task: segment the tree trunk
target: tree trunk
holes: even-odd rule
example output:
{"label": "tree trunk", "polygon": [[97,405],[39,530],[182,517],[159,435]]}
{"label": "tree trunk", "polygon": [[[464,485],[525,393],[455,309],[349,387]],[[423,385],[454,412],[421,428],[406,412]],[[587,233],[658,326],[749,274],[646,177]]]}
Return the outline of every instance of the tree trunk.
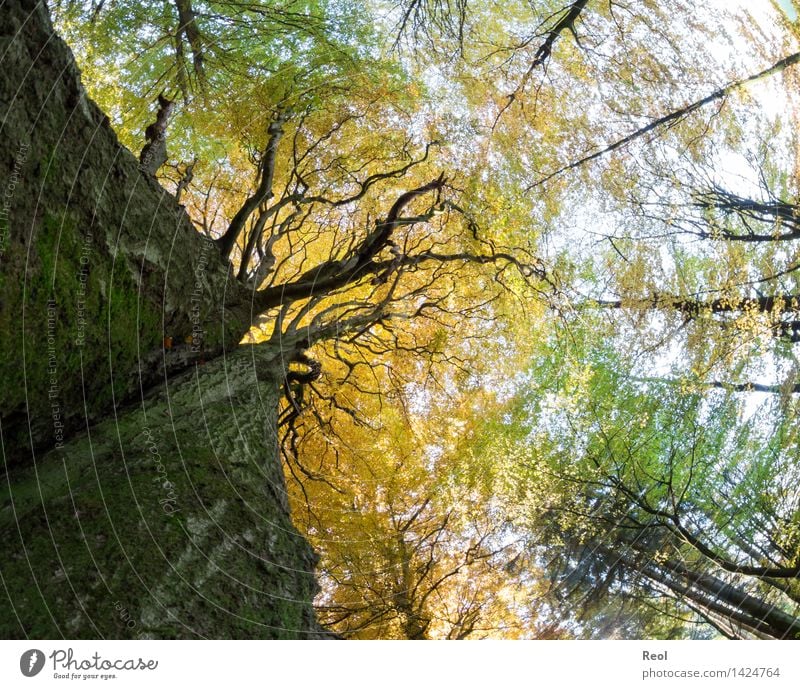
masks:
{"label": "tree trunk", "polygon": [[163,381],[164,373],[185,367],[190,359],[210,358],[236,346],[251,325],[246,291],[231,280],[230,269],[212,242],[198,233],[173,197],[142,171],[135,157],[119,144],[107,118],[86,95],[80,83],[80,75],[69,49],[52,30],[45,3],[32,0],[7,0],[0,25],[0,92],[9,95],[0,100],[0,378],[0,418],[6,466],[30,465],[36,452],[64,443],[74,433],[109,414],[116,405],[136,398],[139,390]]}
{"label": "tree trunk", "polygon": [[53,32],[45,4],[36,0],[6,0],[0,28],[0,144],[0,427],[4,473],[0,498],[0,584],[9,604],[2,607],[0,631],[5,637],[66,638],[184,637],[310,637],[322,635],[310,604],[316,589],[313,552],[290,523],[276,438],[279,383],[284,373],[278,351],[237,345],[250,326],[250,305],[213,243],[198,234],[172,196],[141,172],[134,155],[120,146],[103,113],[85,96],[71,52]]}
{"label": "tree trunk", "polygon": [[302,638],[322,636],[310,604],[316,588],[313,572],[316,557],[291,524],[275,434],[281,366],[279,353],[257,345],[184,373],[140,402],[37,460],[36,466],[15,474],[10,487],[4,486],[0,522],[0,578],[13,608],[0,617],[2,637],[67,638]]}

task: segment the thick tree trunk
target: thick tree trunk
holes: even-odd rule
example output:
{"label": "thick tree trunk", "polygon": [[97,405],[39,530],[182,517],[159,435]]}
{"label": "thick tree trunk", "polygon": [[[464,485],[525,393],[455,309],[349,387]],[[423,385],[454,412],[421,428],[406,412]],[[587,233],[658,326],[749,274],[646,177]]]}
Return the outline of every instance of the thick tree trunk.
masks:
{"label": "thick tree trunk", "polygon": [[[85,427],[86,417],[96,422],[121,403],[164,378],[164,372],[186,367],[187,360],[209,358],[237,345],[250,326],[246,293],[230,279],[230,269],[212,242],[198,234],[175,199],[142,171],[135,157],[119,144],[107,118],[85,94],[70,50],[53,31],[44,2],[29,0],[4,1],[0,29],[0,323],[0,418],[6,466],[30,465],[35,451],[54,447]],[[177,346],[165,350],[164,341]]]}
{"label": "thick tree trunk", "polygon": [[0,393],[0,429],[3,458],[0,498],[0,598],[0,633],[5,637],[311,637],[322,634],[312,611],[314,554],[290,523],[276,438],[279,381],[284,376],[277,351],[237,346],[250,324],[249,305],[214,244],[198,234],[174,199],[142,171],[132,153],[120,146],[103,113],[85,96],[71,52],[53,32],[43,1],[5,0],[0,25]]}
{"label": "thick tree trunk", "polygon": [[316,589],[313,553],[290,521],[275,431],[281,369],[280,354],[258,345],[180,375],[139,403],[36,461],[36,466],[15,474],[10,486],[3,485],[0,518],[0,580],[10,603],[0,617],[0,636],[8,637],[171,638],[311,638],[323,636],[310,603]]}

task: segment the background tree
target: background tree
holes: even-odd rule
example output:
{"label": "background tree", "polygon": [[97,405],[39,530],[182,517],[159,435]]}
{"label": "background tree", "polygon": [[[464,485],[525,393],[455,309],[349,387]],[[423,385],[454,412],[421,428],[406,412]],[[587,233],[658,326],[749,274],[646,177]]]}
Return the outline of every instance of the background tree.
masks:
{"label": "background tree", "polygon": [[[714,390],[677,390],[674,383],[631,379],[611,350],[561,351],[562,373],[556,381],[537,380],[537,388],[518,401],[515,422],[495,452],[516,457],[509,469],[518,502],[531,531],[531,543],[553,581],[550,596],[573,607],[589,636],[597,607],[622,605],[614,596],[634,596],[659,611],[662,619],[684,619],[670,634],[682,635],[700,620],[736,637],[795,638],[797,630],[799,554],[792,525],[797,521],[797,491],[792,487],[796,470],[794,433],[784,417],[766,409],[743,419],[739,396]],[[557,391],[543,394],[538,385]]]}
{"label": "background tree", "polygon": [[[118,143],[101,111],[85,96],[69,53],[53,33],[43,5],[20,3],[9,8],[9,40],[18,45],[5,62],[3,92],[19,92],[4,114],[6,142],[23,142],[37,193],[16,194],[5,260],[4,351],[23,351],[23,365],[4,357],[3,443],[8,480],[3,537],[7,551],[19,554],[3,567],[3,584],[22,609],[2,621],[8,635],[130,635],[132,631],[110,606],[118,601],[143,636],[296,636],[321,634],[310,612],[312,556],[290,526],[282,476],[276,470],[278,389],[287,386],[292,405],[299,403],[289,383],[310,382],[320,369],[305,350],[327,339],[333,360],[350,347],[362,359],[371,356],[370,343],[414,342],[419,335],[405,326],[414,319],[444,327],[458,318],[483,322],[507,286],[535,286],[539,267],[526,251],[504,251],[457,202],[461,192],[428,160],[432,142],[394,130],[399,149],[391,150],[389,132],[377,130],[362,109],[341,100],[286,100],[254,102],[260,141],[247,157],[249,129],[227,129],[238,137],[226,173],[239,184],[215,201],[216,182],[206,187],[198,233],[183,210]],[[215,97],[212,50],[203,48],[204,92]],[[205,177],[201,145],[192,181],[181,188],[188,199]],[[255,170],[253,190],[242,193],[241,174]],[[237,348],[256,324],[257,347]],[[214,438],[187,431],[201,419]],[[36,563],[58,562],[56,571],[30,567],[29,552]],[[470,280],[472,296],[462,301],[461,280]],[[355,124],[345,138],[336,138],[342,126]],[[12,166],[22,166],[19,153],[7,156]],[[427,340],[406,347],[426,352]],[[25,86],[50,83],[49,91]],[[30,115],[47,110],[45,121]]]}
{"label": "background tree", "polygon": [[[538,608],[538,580],[521,547],[522,538],[505,514],[505,505],[497,499],[499,468],[475,455],[474,445],[489,417],[503,409],[502,395],[491,391],[513,369],[511,361],[500,367],[470,367],[449,375],[447,362],[430,363],[431,373],[412,382],[403,377],[403,360],[398,352],[391,368],[366,369],[354,374],[349,399],[356,398],[359,380],[362,384],[357,416],[348,409],[325,409],[336,400],[321,389],[301,415],[290,408],[285,418],[292,428],[286,439],[289,468],[299,479],[293,483],[294,515],[320,554],[321,593],[316,606],[323,624],[349,638],[416,638],[561,637],[569,634]],[[377,378],[381,383],[382,397],[367,392]],[[446,397],[438,394],[440,385],[449,389]]]}

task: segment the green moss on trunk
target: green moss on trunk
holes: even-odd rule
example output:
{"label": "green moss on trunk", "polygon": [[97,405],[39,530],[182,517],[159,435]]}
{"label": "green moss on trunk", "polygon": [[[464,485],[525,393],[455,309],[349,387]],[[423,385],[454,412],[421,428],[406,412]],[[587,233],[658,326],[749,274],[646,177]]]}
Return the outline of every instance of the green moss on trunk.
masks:
{"label": "green moss on trunk", "polygon": [[5,557],[0,566],[1,580],[16,612],[0,617],[0,632],[4,637],[225,638],[300,638],[321,636],[310,604],[316,590],[313,553],[291,524],[286,503],[284,482],[275,440],[279,369],[262,350],[247,348],[228,359],[215,361],[177,378],[161,391],[47,455],[5,487],[0,514],[0,540]]}
{"label": "green moss on trunk", "polygon": [[0,242],[0,348],[0,416],[7,467],[32,463],[36,452],[50,448],[108,414],[113,404],[135,399],[140,386],[146,388],[163,380],[163,371],[182,366],[182,361],[162,348],[165,337],[178,343],[199,330],[209,356],[235,347],[250,326],[240,289],[229,281],[229,267],[221,261],[215,245],[197,232],[173,197],[141,172],[134,156],[119,144],[104,115],[86,96],[70,51],[54,33],[44,4],[26,0],[4,2],[0,41],[4,69],[0,70],[0,92],[17,94],[15,98],[0,102],[0,178],[4,179]]}

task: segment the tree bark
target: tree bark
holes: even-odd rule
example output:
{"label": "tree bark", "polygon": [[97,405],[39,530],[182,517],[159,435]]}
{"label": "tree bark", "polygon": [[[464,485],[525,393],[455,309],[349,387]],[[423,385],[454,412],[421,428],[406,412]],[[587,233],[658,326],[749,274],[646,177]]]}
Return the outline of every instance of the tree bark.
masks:
{"label": "tree bark", "polygon": [[26,0],[4,2],[0,41],[0,92],[11,95],[0,102],[0,272],[0,381],[0,418],[6,467],[32,463],[38,452],[58,445],[128,400],[193,360],[208,359],[236,346],[251,325],[246,292],[230,280],[230,269],[212,242],[200,235],[171,195],[140,170],[137,159],[119,143],[104,114],[85,94],[73,56],[51,27],[45,3]]}
{"label": "tree bark", "polygon": [[249,303],[213,243],[200,236],[172,196],[141,172],[134,156],[119,144],[104,114],[87,98],[69,50],[53,32],[45,4],[37,0],[7,0],[0,29],[0,92],[14,96],[0,101],[0,168],[5,186],[0,207],[0,429],[4,473],[0,501],[0,584],[8,602],[0,614],[0,632],[7,638],[198,638],[308,638],[322,635],[310,604],[316,590],[313,551],[291,525],[276,440],[279,385],[285,374],[280,353],[265,346],[240,348],[238,344],[251,325]]}
{"label": "tree bark", "polygon": [[184,373],[128,409],[88,430],[85,434],[38,459],[36,466],[15,473],[9,486],[4,485],[0,525],[0,545],[5,556],[0,564],[0,578],[13,608],[0,617],[0,633],[7,638],[319,638],[325,634],[317,624],[311,603],[317,588],[313,573],[316,557],[291,524],[276,437],[277,407],[283,370],[279,352],[259,344]]}

